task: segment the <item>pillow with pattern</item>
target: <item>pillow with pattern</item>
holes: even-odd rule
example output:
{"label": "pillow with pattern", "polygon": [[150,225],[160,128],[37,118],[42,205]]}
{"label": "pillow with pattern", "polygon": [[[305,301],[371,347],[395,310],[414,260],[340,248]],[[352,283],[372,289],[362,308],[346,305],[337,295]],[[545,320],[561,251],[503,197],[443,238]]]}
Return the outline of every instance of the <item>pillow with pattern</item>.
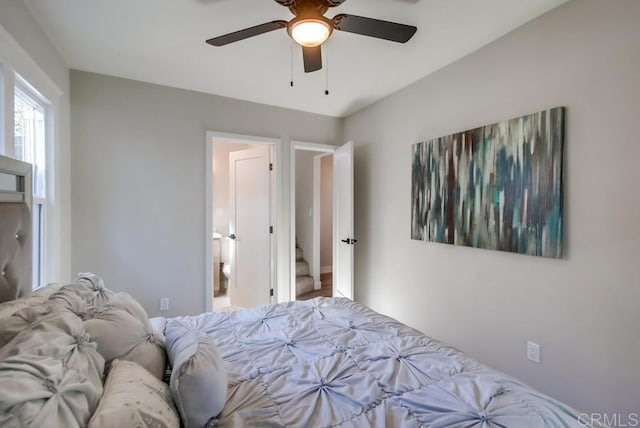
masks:
{"label": "pillow with pattern", "polygon": [[88,428],[118,428],[125,427],[168,428],[180,428],[180,419],[174,407],[169,387],[135,362],[120,360],[114,360],[104,385],[104,393],[94,414],[89,421]]}

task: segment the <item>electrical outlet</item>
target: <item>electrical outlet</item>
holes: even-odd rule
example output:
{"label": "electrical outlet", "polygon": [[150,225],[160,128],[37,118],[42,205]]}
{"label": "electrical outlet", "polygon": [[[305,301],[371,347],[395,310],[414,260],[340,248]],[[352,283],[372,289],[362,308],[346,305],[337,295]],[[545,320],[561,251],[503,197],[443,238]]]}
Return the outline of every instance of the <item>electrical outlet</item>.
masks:
{"label": "electrical outlet", "polygon": [[540,345],[533,342],[528,341],[527,344],[527,359],[534,362],[539,364],[540,362],[540,358],[541,354]]}
{"label": "electrical outlet", "polygon": [[160,299],[160,311],[167,311],[169,310],[169,306],[170,300],[168,297],[165,297]]}

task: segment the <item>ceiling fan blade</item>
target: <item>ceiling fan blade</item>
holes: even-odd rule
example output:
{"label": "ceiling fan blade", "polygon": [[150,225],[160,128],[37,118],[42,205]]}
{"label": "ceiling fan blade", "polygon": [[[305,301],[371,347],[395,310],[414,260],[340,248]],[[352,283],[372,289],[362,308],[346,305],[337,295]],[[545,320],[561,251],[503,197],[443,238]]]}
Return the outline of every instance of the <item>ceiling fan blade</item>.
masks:
{"label": "ceiling fan blade", "polygon": [[303,47],[304,71],[307,73],[316,71],[322,69],[322,64],[321,45],[316,47]]}
{"label": "ceiling fan blade", "polygon": [[287,27],[287,21],[281,20],[277,20],[266,23],[241,30],[207,40],[206,43],[215,46],[223,46],[235,42],[259,35],[275,30]]}
{"label": "ceiling fan blade", "polygon": [[295,4],[295,0],[274,0],[278,3],[283,6],[288,7],[293,6],[291,5]]}
{"label": "ceiling fan blade", "polygon": [[339,14],[333,18],[334,29],[353,33],[392,41],[401,43],[405,43],[413,37],[417,30],[416,26],[411,26],[387,21],[347,14]]}

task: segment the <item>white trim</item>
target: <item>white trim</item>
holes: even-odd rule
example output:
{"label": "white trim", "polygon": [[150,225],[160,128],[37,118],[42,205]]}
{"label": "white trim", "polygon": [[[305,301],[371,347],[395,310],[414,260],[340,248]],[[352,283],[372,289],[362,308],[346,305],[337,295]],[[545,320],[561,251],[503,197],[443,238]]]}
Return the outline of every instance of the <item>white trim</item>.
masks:
{"label": "white trim", "polygon": [[44,284],[60,279],[61,270],[59,257],[61,242],[61,222],[60,197],[58,191],[61,187],[60,180],[56,179],[60,155],[57,144],[59,134],[58,127],[59,116],[57,106],[60,104],[49,102],[45,112],[45,161],[46,175],[45,190],[46,200],[43,212],[45,221],[43,247],[43,269],[42,276]]}
{"label": "white trim", "polygon": [[[295,164],[295,150],[301,150],[314,151],[329,154],[333,153],[337,148],[336,146],[291,140],[290,145],[290,233],[289,248],[291,249],[289,257],[290,263],[290,300],[296,300],[296,290],[295,286],[296,282],[295,239],[296,234],[295,230],[296,226],[296,202],[295,179],[296,175]],[[315,281],[320,279],[314,277],[314,287],[316,289]],[[315,213],[315,203],[314,204],[314,215]],[[315,239],[315,229],[314,231],[314,241]],[[320,266],[318,261],[317,266]],[[315,193],[314,200],[315,201]]]}
{"label": "white trim", "polygon": [[[33,276],[34,272],[32,272],[32,281],[34,284],[34,289],[38,288],[48,283],[47,274],[50,269],[47,268],[48,261],[47,257],[50,253],[47,247],[50,240],[48,237],[48,221],[47,213],[49,204],[47,199],[35,198],[34,197],[32,207],[32,217],[35,213],[33,207],[39,204],[42,204],[42,210],[39,228],[40,228],[42,240],[40,244],[39,260],[40,270],[39,269],[40,277],[35,279]],[[32,262],[35,257],[35,253],[32,256]]]}
{"label": "white trim", "polygon": [[3,63],[0,58],[0,79],[2,82],[0,89],[0,112],[2,112],[0,119],[0,128],[2,133],[0,137],[0,153],[8,157],[14,158],[14,146],[13,142],[14,136],[14,97],[15,85],[14,80],[15,72],[11,66],[7,63]]}
{"label": "white trim", "polygon": [[321,248],[320,241],[321,237],[320,235],[321,195],[321,156],[328,156],[328,154],[323,154],[314,156],[313,161],[313,204],[312,233],[313,259],[312,270],[311,274],[314,279],[314,289],[317,290],[321,289],[320,274],[320,252]]}
{"label": "white trim", "polygon": [[213,144],[218,141],[247,144],[265,144],[271,146],[272,162],[274,166],[275,180],[271,195],[275,200],[275,204],[272,198],[272,220],[275,226],[274,241],[275,250],[272,254],[272,272],[271,285],[274,290],[274,296],[272,301],[279,301],[278,296],[283,292],[280,278],[286,278],[285,274],[278,269],[279,261],[287,256],[283,254],[283,247],[280,243],[286,241],[283,239],[284,227],[282,216],[278,214],[282,212],[281,208],[282,200],[281,192],[282,174],[280,165],[282,140],[272,138],[207,131],[205,142],[205,171],[206,175],[205,180],[205,275],[205,309],[208,313],[213,310],[213,251],[212,247],[213,229],[213,203],[214,199],[213,188]]}
{"label": "white trim", "polygon": [[39,66],[2,25],[0,25],[0,58],[5,64],[9,64],[16,72],[46,98],[51,102],[58,99],[63,93],[62,91],[54,82]]}
{"label": "white trim", "polygon": [[[45,182],[44,197],[34,196],[33,205],[42,204],[41,219],[39,229],[41,234],[39,243],[40,247],[38,252],[39,274],[38,278],[33,277],[32,279],[36,288],[58,278],[56,265],[55,248],[50,248],[59,236],[54,237],[50,236],[56,229],[52,227],[54,215],[49,213],[54,213],[55,208],[53,195],[55,190],[54,184],[55,180],[55,114],[53,113],[54,105],[47,99],[32,85],[14,71],[13,76],[13,95],[9,101],[12,106],[12,119],[14,120],[15,99],[16,95],[40,110],[44,116],[45,174],[44,178]],[[15,156],[13,140],[5,147]],[[34,254],[33,260],[35,263],[35,248],[33,248]]]}
{"label": "white trim", "polygon": [[325,144],[313,143],[301,141],[291,140],[291,149],[299,149],[327,153],[327,154],[335,152],[338,146],[334,146]]}
{"label": "white trim", "polygon": [[213,136],[211,132],[207,130],[205,142],[205,161],[206,165],[205,170],[205,254],[205,311],[209,312],[213,311],[213,290],[214,286],[213,267],[213,198],[212,190],[213,186]]}

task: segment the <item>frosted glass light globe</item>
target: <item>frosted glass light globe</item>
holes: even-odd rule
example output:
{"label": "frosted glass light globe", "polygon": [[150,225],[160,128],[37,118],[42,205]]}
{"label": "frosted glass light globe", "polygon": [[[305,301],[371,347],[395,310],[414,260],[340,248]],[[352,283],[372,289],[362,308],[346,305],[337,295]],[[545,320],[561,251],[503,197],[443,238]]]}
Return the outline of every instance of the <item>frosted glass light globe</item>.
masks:
{"label": "frosted glass light globe", "polygon": [[332,32],[328,24],[322,21],[309,19],[311,20],[303,20],[298,22],[293,25],[290,31],[291,37],[299,44],[305,47],[315,47],[320,45],[325,42]]}

